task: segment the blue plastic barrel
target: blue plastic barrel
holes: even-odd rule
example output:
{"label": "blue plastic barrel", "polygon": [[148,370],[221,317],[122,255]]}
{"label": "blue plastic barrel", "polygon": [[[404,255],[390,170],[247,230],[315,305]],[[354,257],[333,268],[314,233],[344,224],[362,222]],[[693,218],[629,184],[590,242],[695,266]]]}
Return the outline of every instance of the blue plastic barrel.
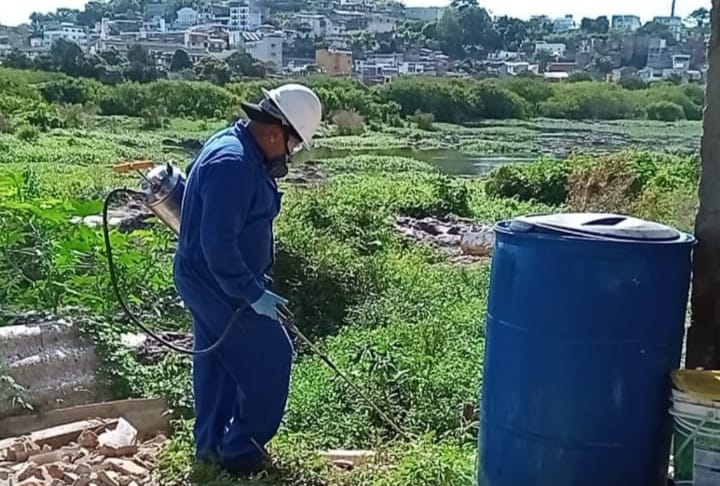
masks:
{"label": "blue plastic barrel", "polygon": [[662,225],[623,216],[602,214],[569,214],[520,218],[497,223],[487,318],[486,350],[482,391],[478,481],[481,486],[665,486],[672,426],[669,419],[670,371],[679,367],[690,279],[693,237]]}

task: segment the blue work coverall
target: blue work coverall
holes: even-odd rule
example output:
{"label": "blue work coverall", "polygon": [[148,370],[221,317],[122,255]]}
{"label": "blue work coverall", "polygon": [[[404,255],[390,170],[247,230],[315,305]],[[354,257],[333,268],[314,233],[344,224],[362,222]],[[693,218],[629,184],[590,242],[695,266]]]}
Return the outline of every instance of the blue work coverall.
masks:
{"label": "blue work coverall", "polygon": [[175,285],[193,318],[194,349],[206,348],[216,342],[238,308],[244,309],[227,338],[215,352],[193,357],[196,456],[198,460],[219,459],[226,466],[233,467],[262,459],[264,453],[254,443],[264,447],[276,433],[282,420],[287,399],[293,350],[288,334],[279,322],[255,313],[249,305],[262,295],[266,287],[265,273],[273,263],[273,221],[280,209],[281,194],[265,167],[261,151],[243,121],[217,133],[208,140],[191,166],[182,206],[180,238],[174,264]]}

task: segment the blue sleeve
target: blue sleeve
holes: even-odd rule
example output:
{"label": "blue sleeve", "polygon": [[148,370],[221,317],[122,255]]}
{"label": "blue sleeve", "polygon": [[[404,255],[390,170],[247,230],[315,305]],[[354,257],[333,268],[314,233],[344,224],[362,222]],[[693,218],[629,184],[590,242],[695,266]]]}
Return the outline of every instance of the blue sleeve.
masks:
{"label": "blue sleeve", "polygon": [[218,161],[205,165],[202,169],[203,173],[200,188],[203,205],[200,233],[200,243],[211,272],[225,293],[233,297],[241,298],[251,304],[262,296],[264,289],[249,269],[240,251],[238,243],[239,235],[245,222],[254,191],[254,173],[251,164],[234,161]]}

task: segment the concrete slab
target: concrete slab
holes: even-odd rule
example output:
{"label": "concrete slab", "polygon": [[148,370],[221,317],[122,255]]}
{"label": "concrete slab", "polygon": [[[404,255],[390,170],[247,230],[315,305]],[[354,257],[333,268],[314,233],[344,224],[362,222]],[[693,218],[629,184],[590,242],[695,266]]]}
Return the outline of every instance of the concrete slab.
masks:
{"label": "concrete slab", "polygon": [[[23,388],[22,397],[38,411],[45,411],[59,408],[92,403],[107,399],[109,395],[97,374],[98,361],[93,344],[79,334],[69,321],[61,319],[49,319],[26,324],[0,327],[0,376],[5,375],[10,377]],[[7,386],[1,386],[0,391],[0,418],[23,412],[14,399],[18,393]]]}

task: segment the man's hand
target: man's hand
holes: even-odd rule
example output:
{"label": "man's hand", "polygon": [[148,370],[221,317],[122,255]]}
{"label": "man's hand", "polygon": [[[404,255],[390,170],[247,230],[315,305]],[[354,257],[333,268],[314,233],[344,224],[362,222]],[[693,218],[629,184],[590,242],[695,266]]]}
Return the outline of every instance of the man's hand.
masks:
{"label": "man's hand", "polygon": [[265,290],[261,297],[255,302],[250,305],[256,313],[262,315],[266,316],[273,320],[279,320],[278,307],[283,307],[289,304],[287,300],[270,291]]}

